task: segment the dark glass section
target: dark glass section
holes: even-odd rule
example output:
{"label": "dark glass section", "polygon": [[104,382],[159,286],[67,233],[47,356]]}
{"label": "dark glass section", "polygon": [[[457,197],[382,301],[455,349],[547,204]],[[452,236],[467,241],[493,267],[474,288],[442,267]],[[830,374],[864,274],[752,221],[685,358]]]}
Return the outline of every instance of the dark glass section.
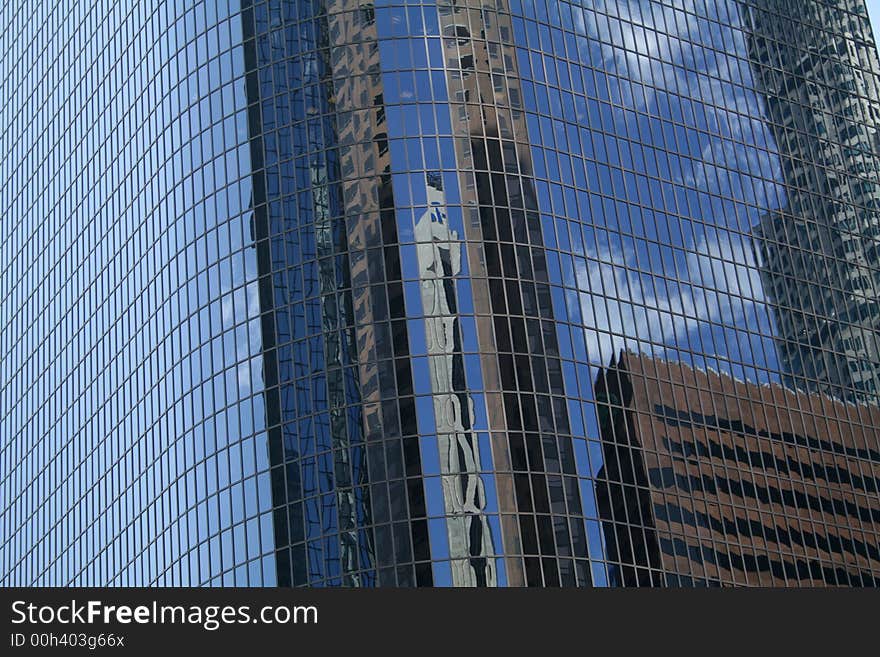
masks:
{"label": "dark glass section", "polygon": [[652,504],[648,480],[632,407],[634,391],[630,377],[623,366],[618,367],[613,360],[609,368],[600,372],[595,389],[601,434],[603,438],[603,466],[598,475],[596,495],[600,516],[604,524],[606,554],[611,564],[609,568],[609,583],[614,586],[657,586],[663,584],[663,576],[657,572],[661,566],[657,534],[651,509]]}
{"label": "dark glass section", "polygon": [[[256,208],[255,221],[265,218],[265,240],[260,242],[266,372],[279,371],[266,395],[281,409],[272,431],[276,532],[280,583],[285,585],[408,586],[431,583],[431,572],[414,562],[430,562],[420,467],[412,389],[412,373],[405,359],[407,336],[396,245],[392,183],[388,173],[381,88],[377,61],[371,61],[369,41],[357,43],[359,58],[351,58],[349,39],[369,39],[373,23],[371,12],[353,11],[343,3],[247,3],[243,8],[246,53],[254,53],[249,83],[252,144],[264,159],[255,174],[255,191],[265,187],[265,202]],[[364,175],[371,176],[371,189],[364,194]],[[392,325],[399,353],[392,352]]]}
{"label": "dark glass section", "polygon": [[[562,501],[561,509],[566,509],[562,475],[576,475],[566,407],[561,397],[564,393],[558,344],[554,330],[542,331],[542,321],[552,327],[553,315],[548,285],[543,281],[535,281],[533,267],[544,270],[539,216],[531,182],[527,177],[517,178],[514,174],[522,174],[517,164],[505,166],[502,156],[502,141],[495,135],[471,139],[484,252],[485,256],[503,396],[503,405],[514,474],[514,487],[527,584],[531,586],[576,585],[573,557],[587,558],[582,523],[573,524],[574,536],[570,536],[566,519],[552,517],[551,501]],[[568,500],[576,514],[579,508],[579,499]],[[559,563],[551,557],[565,557],[561,573]],[[577,554],[572,551],[572,540],[580,548]]]}

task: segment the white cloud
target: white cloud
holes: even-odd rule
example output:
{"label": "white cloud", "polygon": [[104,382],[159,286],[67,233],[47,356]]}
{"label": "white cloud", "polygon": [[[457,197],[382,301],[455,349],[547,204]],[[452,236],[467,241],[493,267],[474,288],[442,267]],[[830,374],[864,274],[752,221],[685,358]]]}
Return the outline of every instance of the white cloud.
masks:
{"label": "white cloud", "polygon": [[[708,345],[695,344],[701,333],[714,328],[709,324],[726,325],[726,331],[733,333],[736,327],[745,326],[761,313],[764,300],[760,278],[747,238],[718,229],[713,236],[704,235],[695,247],[685,255],[679,274],[683,280],[669,279],[635,270],[639,264],[633,252],[591,252],[578,261],[577,272],[580,306],[587,339],[588,358],[595,364],[607,364],[613,354],[623,348],[662,355],[664,348],[655,344],[703,351]],[[718,347],[739,353],[738,337],[733,337],[715,345],[717,357],[728,358],[731,353],[718,353]]]}
{"label": "white cloud", "polygon": [[[614,100],[642,112],[664,115],[663,105],[657,101],[662,91],[696,100],[707,99],[700,107],[701,117],[681,116],[685,125],[710,130],[714,135],[701,134],[702,150],[693,160],[683,160],[683,172],[672,172],[682,184],[735,197],[758,206],[769,204],[779,208],[781,187],[750,174],[767,175],[780,180],[781,172],[773,138],[763,120],[764,109],[763,100],[754,90],[744,33],[732,26],[701,16],[706,4],[695,0],[669,0],[665,3],[622,0],[605,6],[610,15],[589,11],[576,13],[575,28],[597,45],[603,57],[602,70],[620,70],[634,85],[621,85],[623,96]],[[736,0],[717,0],[714,16],[738,17],[740,11]],[[767,144],[767,150],[745,147],[753,144]],[[581,52],[582,61],[590,61],[591,53]],[[622,112],[617,120],[625,120]]]}
{"label": "white cloud", "polygon": [[[633,86],[621,85],[621,93],[612,92],[612,102],[654,117],[670,118],[665,92],[693,100],[695,113],[672,107],[676,120],[699,132],[698,150],[680,159],[681,168],[668,172],[677,185],[712,195],[710,201],[691,211],[693,218],[707,225],[695,224],[693,243],[661,245],[667,277],[635,270],[654,267],[626,249],[619,252],[590,251],[578,266],[578,298],[587,339],[588,357],[594,364],[607,364],[614,353],[625,347],[662,356],[666,345],[751,364],[775,358],[769,318],[759,274],[747,233],[761,215],[785,202],[781,186],[771,181],[782,179],[773,137],[763,121],[764,102],[754,90],[744,33],[732,26],[740,12],[736,0],[717,0],[711,17],[699,15],[707,10],[704,0],[667,0],[663,3],[622,0],[603,4],[604,11],[576,13],[575,29],[588,38],[580,58],[605,71],[621,71]],[[623,133],[626,113],[616,110],[615,120]],[[759,329],[764,335],[748,334]]]}

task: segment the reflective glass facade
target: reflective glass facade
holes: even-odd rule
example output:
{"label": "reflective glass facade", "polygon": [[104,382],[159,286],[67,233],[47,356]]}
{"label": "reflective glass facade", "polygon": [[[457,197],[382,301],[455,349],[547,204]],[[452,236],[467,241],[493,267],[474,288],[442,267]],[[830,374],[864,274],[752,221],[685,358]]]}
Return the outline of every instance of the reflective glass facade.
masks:
{"label": "reflective glass facade", "polygon": [[2,583],[7,584],[267,584],[275,582],[272,504],[267,444],[257,253],[253,232],[254,189],[242,17],[239,8],[213,2],[187,7],[178,2],[125,4],[108,2],[14,3],[3,8],[3,193],[4,223],[2,291],[3,342],[2,425]]}
{"label": "reflective glass facade", "polygon": [[880,582],[880,307],[880,188],[880,67],[863,0],[472,0],[429,2],[331,0],[120,3],[107,2],[3,8],[2,204],[4,211],[0,433],[0,583],[339,586],[493,586],[874,585]]}

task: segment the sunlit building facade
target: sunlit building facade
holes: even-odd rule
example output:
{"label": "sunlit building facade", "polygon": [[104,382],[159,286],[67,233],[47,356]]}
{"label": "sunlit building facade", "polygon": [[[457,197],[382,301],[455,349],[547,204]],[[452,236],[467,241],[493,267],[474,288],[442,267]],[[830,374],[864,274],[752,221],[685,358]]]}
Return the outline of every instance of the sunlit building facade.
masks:
{"label": "sunlit building facade", "polygon": [[[0,387],[0,584],[334,586],[619,586],[876,584],[880,572],[869,542],[876,538],[877,399],[870,394],[877,352],[875,209],[878,65],[862,1],[615,0],[301,1],[137,2],[125,7],[107,1],[3,8],[2,202],[6,228],[0,289],[3,371]],[[701,477],[755,437],[706,420],[718,417],[714,387],[751,398],[750,412],[789,419],[772,428],[755,420],[762,453],[788,449],[782,434],[810,435],[809,463],[839,461],[830,498],[868,509],[868,520],[835,509],[806,523],[797,503],[768,509],[776,526],[748,516],[753,500],[728,492],[723,504],[678,476],[655,481],[659,460],[691,456],[667,453],[669,422],[618,423],[634,398],[675,409],[676,423],[706,421],[675,439],[709,458],[688,476]],[[743,548],[745,522],[778,531],[750,553]],[[642,396],[609,399],[609,381],[622,381],[623,364]],[[819,140],[805,125],[820,115],[832,126]],[[743,477],[767,477],[771,465],[750,461]],[[710,388],[702,396],[676,392],[697,379]],[[772,476],[790,486],[796,474],[776,468]],[[691,515],[670,517],[670,497]],[[800,462],[797,481],[819,477]],[[835,373],[866,362],[858,376]],[[805,225],[823,237],[798,237]],[[632,375],[636,364],[660,373]]]}

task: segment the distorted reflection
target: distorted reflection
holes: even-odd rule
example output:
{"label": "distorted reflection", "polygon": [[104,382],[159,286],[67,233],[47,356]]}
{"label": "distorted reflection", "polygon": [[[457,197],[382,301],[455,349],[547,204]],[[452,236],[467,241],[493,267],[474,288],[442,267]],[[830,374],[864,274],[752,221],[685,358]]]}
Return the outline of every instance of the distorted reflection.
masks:
{"label": "distorted reflection", "polygon": [[480,477],[480,456],[475,434],[471,431],[474,420],[473,403],[468,394],[465,380],[454,278],[461,274],[461,245],[458,234],[449,228],[441,177],[435,173],[428,173],[426,187],[428,208],[415,224],[423,312],[435,417],[450,555],[452,559],[452,583],[456,586],[495,586],[496,579],[492,540],[485,513],[486,499],[483,483]]}

